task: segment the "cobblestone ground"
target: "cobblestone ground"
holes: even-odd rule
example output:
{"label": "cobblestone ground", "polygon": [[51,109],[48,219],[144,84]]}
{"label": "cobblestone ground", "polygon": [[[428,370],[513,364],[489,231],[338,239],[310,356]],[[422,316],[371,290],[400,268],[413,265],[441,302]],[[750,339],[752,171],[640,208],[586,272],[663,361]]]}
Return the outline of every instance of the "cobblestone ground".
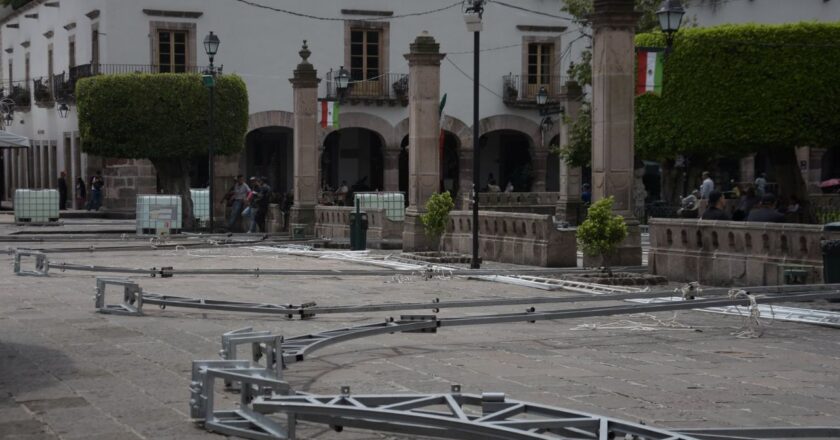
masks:
{"label": "cobblestone ground", "polygon": [[[337,393],[341,385],[350,385],[354,393],[397,392],[445,392],[455,382],[471,393],[498,391],[517,399],[587,411],[665,427],[840,425],[840,338],[836,329],[780,322],[772,323],[760,339],[739,339],[731,335],[742,328],[740,318],[686,311],[677,313],[676,320],[691,329],[657,327],[648,317],[616,317],[440,329],[438,334],[396,334],[347,342],[327,348],[288,370],[287,378],[295,389],[317,393]],[[146,317],[104,316],[93,312],[94,274],[52,271],[48,278],[12,276],[12,256],[0,255],[0,439],[171,439],[220,438],[195,427],[188,418],[190,364],[193,359],[216,359],[222,332],[247,326],[293,335],[380,321],[399,312],[373,312],[360,315],[323,315],[304,322],[280,317],[146,307]],[[387,277],[319,277],[178,276],[169,279],[134,277],[146,291],[184,296],[295,304],[312,301],[324,305],[550,295],[570,295],[479,281],[409,279],[398,283]],[[253,253],[250,249],[202,249],[51,253],[51,261],[148,268],[153,266],[323,269],[368,267],[345,262]],[[130,241],[12,242],[14,227],[0,224],[1,246],[53,248],[94,244],[98,246],[138,244]],[[300,438],[386,439],[405,438],[349,429],[340,434],[314,425],[303,425]],[[520,311],[526,306],[441,310],[441,317]],[[625,318],[653,325],[656,329],[642,332],[623,322],[612,330],[589,330],[586,324],[615,322]],[[538,310],[580,307],[584,304],[539,305]],[[656,315],[661,321],[673,318],[674,313]],[[235,395],[224,399],[233,406]]]}

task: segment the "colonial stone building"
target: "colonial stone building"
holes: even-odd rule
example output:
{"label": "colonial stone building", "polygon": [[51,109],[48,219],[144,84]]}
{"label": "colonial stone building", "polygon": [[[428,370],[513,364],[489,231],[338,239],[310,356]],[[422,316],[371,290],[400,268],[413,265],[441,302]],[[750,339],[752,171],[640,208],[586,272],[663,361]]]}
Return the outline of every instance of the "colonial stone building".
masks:
{"label": "colonial stone building", "polygon": [[[34,0],[0,18],[0,76],[5,94],[15,100],[16,110],[9,130],[33,139],[30,151],[3,152],[2,195],[6,201],[17,187],[55,188],[57,175],[64,170],[74,180],[102,170],[106,181],[106,209],[133,209],[135,194],[156,192],[155,170],[148,161],[91,157],[82,152],[71,88],[80,77],[128,72],[195,72],[208,62],[201,41],[212,30],[222,39],[215,65],[224,65],[224,73],[238,73],[247,83],[250,102],[248,133],[240,155],[217,160],[217,188],[228,185],[227,177],[239,174],[267,176],[275,191],[291,191],[294,128],[292,76],[302,41],[307,39],[313,65],[319,76],[318,100],[338,99],[335,75],[344,66],[352,80],[338,111],[338,126],[319,128],[316,137],[320,148],[319,185],[335,188],[344,181],[362,188],[407,192],[408,122],[407,96],[409,43],[424,30],[435,36],[446,56],[441,65],[441,96],[447,96],[443,112],[442,186],[459,194],[472,185],[472,39],[464,24],[462,6],[446,0],[413,1],[349,0],[334,2],[299,2],[261,1],[265,8],[231,0]],[[543,124],[535,104],[536,93],[545,86],[552,101],[559,100],[567,65],[585,43],[576,25],[560,16],[561,1],[527,0],[516,3],[527,11],[493,3],[487,4],[482,38],[480,139],[482,186],[492,177],[503,187],[510,181],[517,191],[557,191],[559,186],[559,159],[549,154],[549,145],[558,141],[560,123]],[[208,184],[206,157],[195,158],[192,185],[200,188]],[[62,103],[70,107],[66,119],[58,114]]]}

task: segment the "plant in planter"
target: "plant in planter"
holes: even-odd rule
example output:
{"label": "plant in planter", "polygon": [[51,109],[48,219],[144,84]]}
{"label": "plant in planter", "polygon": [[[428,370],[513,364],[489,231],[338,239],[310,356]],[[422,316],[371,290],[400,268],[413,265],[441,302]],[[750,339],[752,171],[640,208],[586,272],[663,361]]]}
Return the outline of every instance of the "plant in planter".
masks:
{"label": "plant in planter", "polygon": [[625,221],[622,216],[613,214],[612,209],[614,201],[613,197],[607,197],[592,204],[588,210],[587,219],[578,227],[576,235],[583,252],[587,255],[600,258],[608,276],[612,276],[610,261],[621,242],[626,238],[628,233]]}
{"label": "plant in planter", "polygon": [[396,96],[400,99],[404,99],[407,97],[408,89],[408,77],[404,76],[399,79],[392,84],[392,87]]}
{"label": "plant in planter", "polygon": [[426,235],[430,238],[436,251],[440,249],[440,240],[449,219],[449,213],[454,207],[454,201],[448,191],[441,193],[434,193],[429,199],[426,204],[426,213],[421,215],[420,219],[424,226]]}

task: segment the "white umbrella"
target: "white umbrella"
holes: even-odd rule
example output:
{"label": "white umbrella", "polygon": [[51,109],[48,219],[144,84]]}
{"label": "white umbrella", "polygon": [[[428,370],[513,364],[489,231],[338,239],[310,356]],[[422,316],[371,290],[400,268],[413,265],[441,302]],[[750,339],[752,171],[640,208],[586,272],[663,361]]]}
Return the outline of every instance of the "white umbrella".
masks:
{"label": "white umbrella", "polygon": [[30,141],[28,138],[6,131],[0,131],[0,148],[26,148],[30,147]]}

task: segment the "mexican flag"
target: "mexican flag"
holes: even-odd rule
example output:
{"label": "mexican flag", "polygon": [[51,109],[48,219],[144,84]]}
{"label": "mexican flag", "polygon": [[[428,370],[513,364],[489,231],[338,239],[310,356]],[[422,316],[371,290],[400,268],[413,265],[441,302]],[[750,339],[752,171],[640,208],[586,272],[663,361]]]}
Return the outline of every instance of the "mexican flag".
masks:
{"label": "mexican flag", "polygon": [[332,127],[339,128],[339,103],[335,101],[321,101],[321,124],[322,128]]}
{"label": "mexican flag", "polygon": [[639,49],[637,53],[637,65],[636,96],[646,93],[662,94],[663,53],[660,51],[646,50]]}

